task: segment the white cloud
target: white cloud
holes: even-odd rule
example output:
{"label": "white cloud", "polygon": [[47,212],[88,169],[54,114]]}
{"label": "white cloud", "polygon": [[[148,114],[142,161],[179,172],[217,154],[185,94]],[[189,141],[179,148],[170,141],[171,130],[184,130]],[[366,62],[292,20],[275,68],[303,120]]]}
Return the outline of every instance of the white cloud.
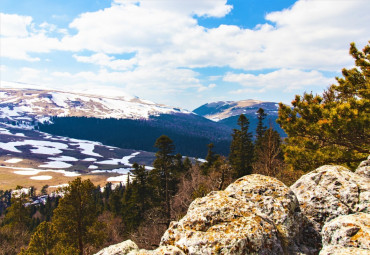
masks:
{"label": "white cloud", "polygon": [[139,62],[136,58],[127,59],[116,59],[103,53],[97,53],[90,56],[83,56],[73,55],[73,56],[77,61],[85,63],[89,63],[98,65],[104,67],[108,67],[114,70],[121,70],[123,71],[131,68]]}
{"label": "white cloud", "polygon": [[[200,82],[199,73],[190,69],[205,67],[228,67],[245,71],[256,70],[273,69],[278,71],[260,75],[237,74],[230,72],[224,77],[224,81],[243,84],[245,90],[260,92],[267,88],[276,88],[281,85],[285,90],[308,89],[312,86],[328,86],[332,81],[321,74],[322,71],[338,71],[343,67],[351,66],[353,61],[348,54],[349,43],[353,41],[361,47],[366,44],[370,33],[370,2],[366,0],[338,1],[324,0],[299,0],[291,8],[266,15],[266,24],[259,24],[253,30],[231,25],[223,25],[210,29],[200,26],[197,21],[197,17],[222,17],[232,11],[226,0],[170,0],[115,0],[111,7],[93,12],[83,13],[70,23],[69,28],[60,28],[50,23],[35,24],[31,17],[16,15],[2,14],[2,42],[1,57],[38,62],[42,57],[49,58],[48,54],[40,55],[36,53],[48,53],[56,50],[71,54],[77,62],[88,63],[99,66],[100,71],[93,73],[88,65],[73,72],[55,72],[51,74],[46,70],[42,70],[39,76],[29,76],[32,82],[56,86],[75,85],[98,86],[102,85],[121,86],[130,93],[158,101],[170,102],[168,94],[183,93],[187,90],[195,92],[207,91],[211,92],[212,86]],[[121,59],[115,54],[135,53],[131,59]],[[208,77],[210,82],[219,79],[219,75]],[[173,104],[177,104],[182,94],[173,98]],[[59,40],[54,33],[64,33],[63,37]],[[25,81],[25,74],[21,81]],[[74,30],[73,34],[68,32]]]}
{"label": "white cloud", "polygon": [[58,39],[50,37],[46,34],[56,29],[54,25],[49,24],[45,22],[39,25],[38,29],[35,28],[32,17],[13,14],[8,14],[0,13],[1,24],[1,57],[6,57],[12,59],[17,59],[29,61],[38,61],[41,59],[37,57],[31,57],[29,53],[47,53],[52,50],[60,48],[60,43]]}
{"label": "white cloud", "polygon": [[185,0],[187,1],[179,0],[170,0],[172,1],[164,0],[155,0],[157,1],[149,0],[140,0],[136,1],[120,0],[115,0],[116,3],[125,4],[137,4],[144,8],[151,9],[164,10],[181,14],[186,15],[193,15],[211,17],[223,17],[227,14],[232,10],[232,6],[227,4],[227,0]]}
{"label": "white cloud", "polygon": [[257,75],[241,73],[242,74],[228,73],[226,74],[223,80],[227,82],[233,82],[238,83],[248,88],[231,92],[236,93],[244,90],[248,91],[252,90],[262,92],[268,89],[272,89],[279,88],[284,91],[290,91],[297,90],[314,87],[327,87],[336,80],[333,78],[327,78],[321,73],[317,71],[304,71],[296,69],[282,69],[275,71]]}
{"label": "white cloud", "polygon": [[207,86],[200,85],[198,89],[198,92],[202,92],[208,90],[210,90],[216,87],[217,85],[213,83],[211,84],[210,84]]}
{"label": "white cloud", "polygon": [[29,32],[27,28],[31,23],[32,21],[32,17],[28,16],[21,16],[14,14],[10,14],[0,13],[0,16],[1,36],[8,37],[24,37],[28,36]]}

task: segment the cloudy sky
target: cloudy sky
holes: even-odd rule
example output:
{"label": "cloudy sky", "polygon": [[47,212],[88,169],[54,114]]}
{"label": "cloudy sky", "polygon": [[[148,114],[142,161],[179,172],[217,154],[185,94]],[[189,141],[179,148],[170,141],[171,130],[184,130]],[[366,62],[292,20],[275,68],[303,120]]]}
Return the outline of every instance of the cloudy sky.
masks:
{"label": "cloudy sky", "polygon": [[123,92],[156,102],[185,108],[191,110],[208,101],[254,99],[289,103],[296,94],[301,94],[305,91],[319,93],[332,83],[342,68],[354,66],[348,51],[350,42],[355,42],[360,49],[370,40],[370,0],[171,0],[0,0],[0,21],[1,87],[14,85],[82,92],[102,91],[116,95]]}

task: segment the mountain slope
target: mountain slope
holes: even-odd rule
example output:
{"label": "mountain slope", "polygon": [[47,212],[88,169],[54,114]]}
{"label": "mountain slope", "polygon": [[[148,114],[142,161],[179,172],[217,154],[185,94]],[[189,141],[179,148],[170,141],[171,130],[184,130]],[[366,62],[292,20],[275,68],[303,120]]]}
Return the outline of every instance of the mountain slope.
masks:
{"label": "mountain slope", "polygon": [[162,135],[168,135],[175,143],[177,152],[187,156],[198,157],[206,157],[207,144],[214,143],[216,152],[227,155],[229,149],[231,128],[187,111],[158,104],[125,95],[115,97],[94,95],[47,90],[23,89],[0,89],[0,122],[37,127],[51,134],[100,142],[109,145],[127,149],[156,151],[153,145],[158,137]]}
{"label": "mountain slope", "polygon": [[219,124],[227,126],[230,128],[238,128],[237,121],[238,117],[243,114],[249,119],[250,123],[250,129],[254,134],[258,122],[257,115],[257,110],[262,107],[267,115],[267,116],[264,122],[265,126],[272,127],[279,132],[281,136],[287,136],[284,132],[276,122],[278,115],[278,103],[272,102],[265,102],[257,100],[250,100],[234,101],[221,101],[209,103],[203,105],[192,111],[199,115],[214,121],[217,121]]}
{"label": "mountain slope", "polygon": [[37,120],[42,121],[44,117],[57,116],[78,116],[104,118],[133,119],[146,119],[150,116],[156,116],[160,114],[183,113],[189,113],[186,111],[173,108],[137,98],[129,96],[123,96],[111,97],[49,90],[21,89],[0,89],[0,118],[12,120],[31,121]]}

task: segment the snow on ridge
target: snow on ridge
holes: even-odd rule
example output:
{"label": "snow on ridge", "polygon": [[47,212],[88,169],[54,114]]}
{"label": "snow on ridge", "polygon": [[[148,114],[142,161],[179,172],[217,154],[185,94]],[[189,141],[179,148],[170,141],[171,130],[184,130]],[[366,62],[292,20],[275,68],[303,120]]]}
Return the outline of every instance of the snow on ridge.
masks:
{"label": "snow on ridge", "polygon": [[47,121],[46,117],[55,116],[82,116],[104,118],[131,119],[147,119],[151,116],[157,116],[161,114],[182,113],[190,114],[191,112],[183,109],[175,108],[130,96],[122,92],[108,93],[90,93],[86,90],[83,95],[77,91],[68,92],[64,91],[25,89],[11,89],[0,89],[0,94],[2,98],[7,96],[5,103],[10,104],[0,108],[0,117],[13,119],[17,120],[23,118],[32,117],[40,122]]}

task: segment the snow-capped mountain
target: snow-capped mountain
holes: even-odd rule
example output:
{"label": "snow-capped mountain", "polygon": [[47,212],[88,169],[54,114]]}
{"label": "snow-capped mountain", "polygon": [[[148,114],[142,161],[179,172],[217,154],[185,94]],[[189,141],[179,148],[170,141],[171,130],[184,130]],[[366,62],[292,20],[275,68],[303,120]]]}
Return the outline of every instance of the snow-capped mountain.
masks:
{"label": "snow-capped mountain", "polygon": [[151,116],[157,116],[161,114],[184,113],[189,113],[187,111],[158,104],[145,100],[134,97],[126,96],[105,96],[48,90],[25,89],[3,88],[0,91],[0,118],[3,119],[23,121],[32,121],[36,120],[42,123],[47,117],[54,116],[70,116],[104,118],[131,119],[147,119]]}
{"label": "snow-capped mountain", "polygon": [[208,103],[196,108],[193,112],[201,116],[205,117],[214,121],[219,121],[234,116],[239,116],[240,114],[251,115],[255,115],[257,110],[262,107],[268,115],[271,116],[277,116],[278,108],[278,104],[274,102],[263,102],[263,101],[248,99],[250,100],[234,101],[223,101]]}

